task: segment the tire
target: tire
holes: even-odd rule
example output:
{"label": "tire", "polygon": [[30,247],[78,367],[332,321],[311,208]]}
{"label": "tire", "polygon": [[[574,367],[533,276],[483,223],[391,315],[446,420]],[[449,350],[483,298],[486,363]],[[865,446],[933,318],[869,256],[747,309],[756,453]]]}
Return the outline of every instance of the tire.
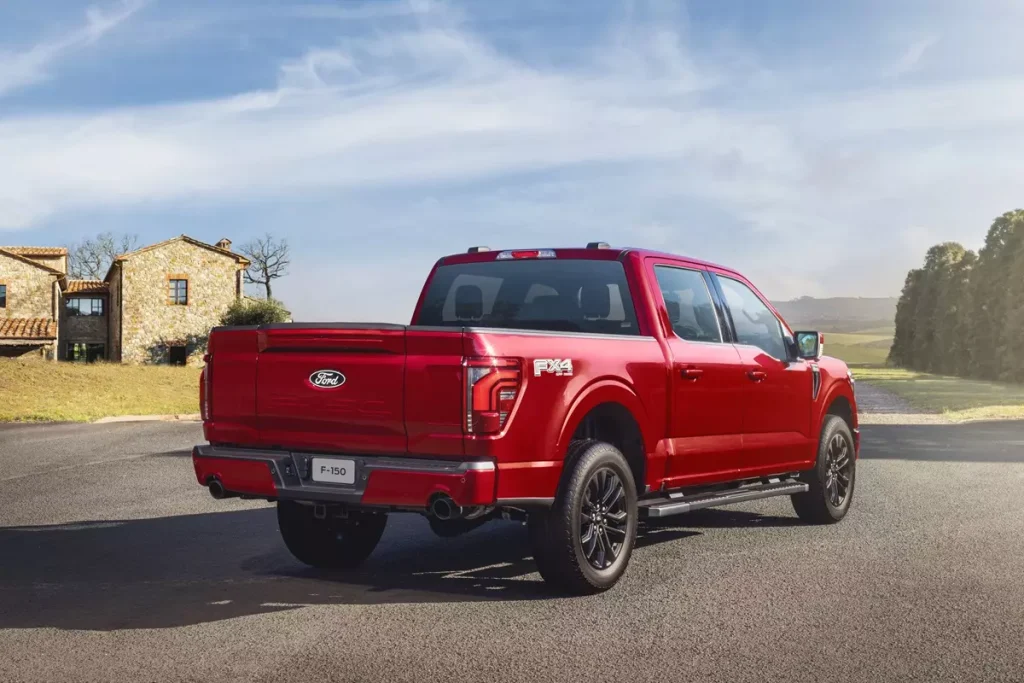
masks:
{"label": "tire", "polygon": [[[611,588],[625,571],[636,541],[638,515],[636,486],[629,466],[623,454],[610,444],[593,440],[580,440],[570,443],[559,488],[553,504],[549,510],[531,514],[528,521],[530,539],[537,567],[544,580],[557,589],[575,595],[595,594]],[[601,499],[609,501],[602,506],[598,505]],[[587,524],[587,518],[599,520]]]}
{"label": "tire", "polygon": [[366,560],[380,541],[387,523],[387,514],[363,513],[351,513],[347,519],[333,518],[320,519],[314,518],[314,507],[290,501],[278,501],[277,513],[280,532],[287,548],[297,560],[313,567],[325,569],[348,569],[356,567]]}
{"label": "tire", "polygon": [[810,486],[807,492],[790,496],[796,515],[805,522],[815,524],[831,524],[841,521],[849,510],[853,498],[856,476],[856,459],[853,439],[849,426],[840,416],[827,415],[822,428],[815,468],[804,473],[801,479]]}

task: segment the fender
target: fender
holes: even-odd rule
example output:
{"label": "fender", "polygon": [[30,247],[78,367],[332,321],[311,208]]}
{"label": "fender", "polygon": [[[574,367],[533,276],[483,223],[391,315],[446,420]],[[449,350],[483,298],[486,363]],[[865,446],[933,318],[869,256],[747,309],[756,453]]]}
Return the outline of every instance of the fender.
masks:
{"label": "fender", "polygon": [[814,438],[819,433],[828,409],[837,398],[842,397],[846,398],[849,402],[853,411],[853,428],[858,427],[857,416],[857,411],[855,395],[847,379],[831,375],[826,369],[822,367],[823,382],[824,386],[822,394],[815,406],[815,412],[812,426]]}
{"label": "fender", "polygon": [[658,431],[641,400],[630,386],[618,379],[606,377],[595,380],[580,391],[571,404],[565,415],[555,451],[559,459],[564,460],[573,435],[586,415],[597,406],[608,403],[618,403],[628,410],[638,424],[644,452],[647,460],[647,479],[657,478],[662,471],[652,464],[652,453],[659,440],[656,435]]}

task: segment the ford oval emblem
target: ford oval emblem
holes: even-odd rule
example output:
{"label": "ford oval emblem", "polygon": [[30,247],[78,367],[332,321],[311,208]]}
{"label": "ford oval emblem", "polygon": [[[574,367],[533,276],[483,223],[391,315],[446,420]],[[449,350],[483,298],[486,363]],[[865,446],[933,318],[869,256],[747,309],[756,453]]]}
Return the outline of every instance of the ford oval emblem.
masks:
{"label": "ford oval emblem", "polygon": [[334,389],[343,385],[347,378],[340,372],[336,370],[325,369],[315,371],[309,376],[308,381],[313,387],[325,389]]}

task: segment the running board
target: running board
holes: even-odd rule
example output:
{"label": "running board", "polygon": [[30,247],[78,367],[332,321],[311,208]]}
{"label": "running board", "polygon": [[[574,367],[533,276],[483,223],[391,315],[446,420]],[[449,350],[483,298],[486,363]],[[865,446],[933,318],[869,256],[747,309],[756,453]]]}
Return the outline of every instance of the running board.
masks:
{"label": "running board", "polygon": [[655,499],[639,501],[639,511],[641,516],[654,517],[665,517],[696,510],[785,495],[791,495],[808,491],[808,484],[799,482],[779,482],[728,490],[682,496],[677,494]]}

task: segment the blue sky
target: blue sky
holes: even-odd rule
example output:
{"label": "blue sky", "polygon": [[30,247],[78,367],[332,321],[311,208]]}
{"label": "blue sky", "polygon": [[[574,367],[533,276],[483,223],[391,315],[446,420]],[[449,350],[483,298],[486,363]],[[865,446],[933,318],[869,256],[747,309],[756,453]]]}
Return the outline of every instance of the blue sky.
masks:
{"label": "blue sky", "polygon": [[422,279],[438,256],[481,243],[494,247],[579,245],[594,239],[679,252],[739,267],[771,297],[898,294],[906,270],[920,262],[928,245],[951,238],[977,248],[993,216],[1024,204],[1024,52],[1017,47],[1024,6],[1011,0],[967,3],[949,0],[827,2],[429,1],[321,2],[120,0],[27,2],[0,0],[0,244],[65,244],[102,231],[133,232],[147,243],[183,233],[212,242],[225,236],[239,243],[268,231],[291,241],[294,266],[275,289],[300,319],[407,320]]}

